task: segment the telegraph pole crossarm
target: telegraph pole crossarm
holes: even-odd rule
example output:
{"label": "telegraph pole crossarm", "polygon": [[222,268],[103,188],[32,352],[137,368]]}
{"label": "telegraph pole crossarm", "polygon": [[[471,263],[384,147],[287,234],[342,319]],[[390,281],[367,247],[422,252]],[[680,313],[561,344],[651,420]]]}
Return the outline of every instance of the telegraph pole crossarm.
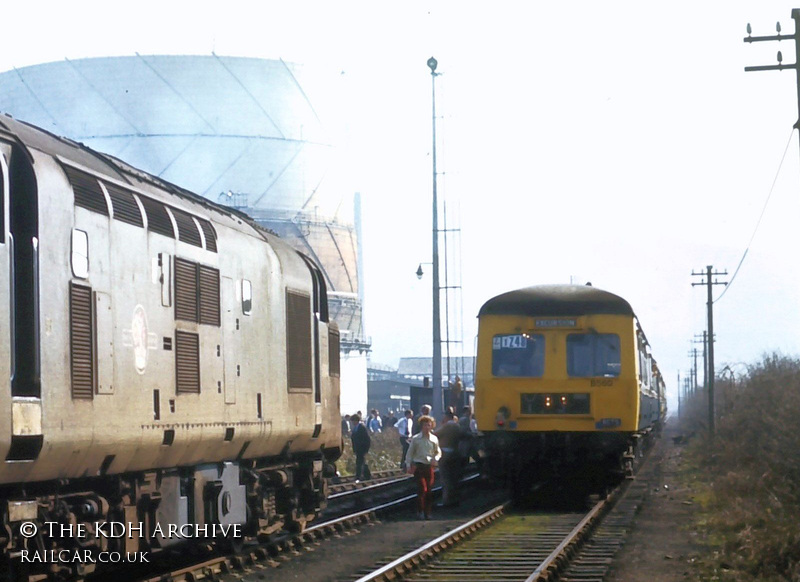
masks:
{"label": "telegraph pole crossarm", "polygon": [[748,36],[743,39],[745,43],[776,41],[789,40],[793,40],[795,45],[795,63],[791,64],[782,64],[783,57],[780,50],[777,54],[778,65],[769,65],[749,66],[744,68],[746,72],[775,70],[792,69],[796,70],[796,77],[798,100],[798,119],[793,127],[800,129],[800,65],[800,41],[800,9],[794,8],[791,13],[791,17],[795,22],[795,33],[791,35],[782,35],[780,21],[776,25],[777,35],[762,36],[758,37],[751,36],[752,29],[748,22],[747,29]]}

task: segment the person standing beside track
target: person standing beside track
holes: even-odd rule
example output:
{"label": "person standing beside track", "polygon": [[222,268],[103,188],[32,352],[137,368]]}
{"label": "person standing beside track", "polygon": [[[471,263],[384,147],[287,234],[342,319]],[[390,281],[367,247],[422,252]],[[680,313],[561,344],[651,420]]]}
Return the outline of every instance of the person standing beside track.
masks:
{"label": "person standing beside track", "polygon": [[414,420],[413,430],[412,434],[416,434],[416,433],[420,432],[420,418],[423,416],[430,416],[432,408],[430,404],[423,404],[420,408],[420,413]]}
{"label": "person standing beside track", "polygon": [[420,432],[412,437],[407,456],[409,463],[408,473],[413,474],[417,487],[418,495],[417,499],[418,515],[419,519],[431,519],[433,500],[432,488],[434,481],[434,470],[442,454],[437,437],[431,431],[435,423],[432,417],[423,414],[419,419]]}
{"label": "person standing beside track", "polygon": [[464,459],[461,449],[462,440],[466,438],[455,414],[447,413],[444,418],[442,426],[434,433],[439,438],[441,450],[443,454],[440,465],[440,475],[442,479],[442,507],[449,507],[459,505],[458,487],[462,472]]}
{"label": "person standing beside track", "polygon": [[399,434],[399,440],[402,450],[401,467],[404,471],[407,467],[407,455],[410,444],[410,440],[413,435],[413,410],[406,410],[403,418],[397,421],[394,425],[397,429]]}
{"label": "person standing beside track", "polygon": [[355,459],[355,475],[357,483],[362,479],[371,479],[371,473],[366,463],[365,457],[371,446],[371,439],[367,428],[361,420],[360,414],[356,413],[349,418],[353,426],[351,433],[351,437]]}

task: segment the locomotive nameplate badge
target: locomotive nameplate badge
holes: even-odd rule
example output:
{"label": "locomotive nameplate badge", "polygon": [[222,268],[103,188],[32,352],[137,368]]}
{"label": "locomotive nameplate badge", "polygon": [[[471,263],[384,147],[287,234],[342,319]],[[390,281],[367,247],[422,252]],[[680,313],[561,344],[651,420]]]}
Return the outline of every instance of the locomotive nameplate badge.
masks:
{"label": "locomotive nameplate badge", "polygon": [[577,328],[577,320],[570,318],[548,318],[546,319],[535,319],[534,324],[537,328]]}
{"label": "locomotive nameplate badge", "polygon": [[148,324],[146,312],[143,306],[139,304],[135,308],[133,314],[130,329],[123,330],[123,345],[126,347],[132,347],[134,354],[134,363],[137,373],[144,374],[147,366],[148,354],[148,350],[158,350],[158,334],[148,331]]}
{"label": "locomotive nameplate badge", "polygon": [[148,355],[148,351],[158,349],[158,337],[156,333],[148,331],[148,325],[147,316],[144,307],[140,304],[135,307],[132,318],[130,330],[123,330],[123,345],[133,348],[135,369],[140,374],[144,374],[147,366]]}

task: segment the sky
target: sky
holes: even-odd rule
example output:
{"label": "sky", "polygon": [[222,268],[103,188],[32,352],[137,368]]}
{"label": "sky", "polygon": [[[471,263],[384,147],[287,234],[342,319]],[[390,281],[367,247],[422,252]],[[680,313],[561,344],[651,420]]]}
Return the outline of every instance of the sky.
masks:
{"label": "sky", "polygon": [[438,192],[447,207],[449,285],[451,334],[453,355],[473,355],[479,306],[501,292],[537,284],[585,282],[627,298],[637,314],[665,376],[673,412],[677,407],[678,376],[686,377],[697,336],[706,328],[706,289],[691,272],[728,271],[717,280],[730,282],[746,251],[744,261],[728,289],[713,287],[717,370],[727,365],[738,374],[768,353],[797,356],[800,349],[800,147],[793,125],[798,119],[797,79],[794,70],[744,73],[744,66],[774,64],[779,49],[786,64],[794,63],[793,42],[743,43],[749,21],[755,36],[773,35],[777,20],[792,35],[791,3],[776,1],[574,2],[469,2],[462,1],[350,2],[143,1],[126,3],[76,1],[18,3],[5,6],[0,71],[69,58],[166,54],[211,54],[281,59],[338,74],[335,88],[317,93],[314,104],[335,137],[341,184],[362,196],[365,309],[365,325],[373,344],[372,361],[396,366],[400,357],[431,355],[431,266],[420,281],[414,274],[419,264],[431,261],[432,127],[430,56],[438,60],[436,83]]}

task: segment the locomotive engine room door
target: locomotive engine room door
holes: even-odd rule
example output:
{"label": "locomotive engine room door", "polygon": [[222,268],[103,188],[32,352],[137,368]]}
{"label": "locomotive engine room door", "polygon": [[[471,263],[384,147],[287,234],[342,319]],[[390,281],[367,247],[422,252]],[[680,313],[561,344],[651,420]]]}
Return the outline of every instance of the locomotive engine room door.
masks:
{"label": "locomotive engine room door", "polygon": [[222,296],[221,301],[223,306],[222,315],[222,335],[224,362],[224,400],[226,404],[235,404],[238,375],[237,357],[239,337],[236,320],[239,314],[235,283],[231,278],[222,276]]}

